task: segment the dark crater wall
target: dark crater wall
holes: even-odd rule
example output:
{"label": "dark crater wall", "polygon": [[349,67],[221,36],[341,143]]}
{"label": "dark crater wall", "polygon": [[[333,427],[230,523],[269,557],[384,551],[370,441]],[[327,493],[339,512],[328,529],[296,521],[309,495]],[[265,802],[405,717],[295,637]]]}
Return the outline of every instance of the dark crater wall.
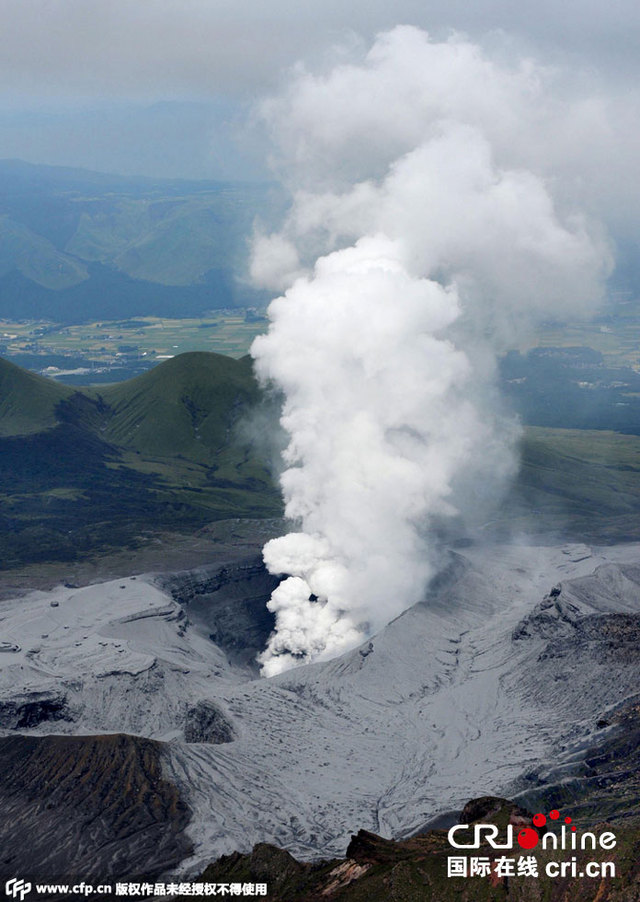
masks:
{"label": "dark crater wall", "polygon": [[0,738],[0,768],[3,778],[0,784],[0,880],[15,876],[67,882],[73,877],[96,882],[138,876],[151,878],[170,870],[189,854],[192,846],[184,833],[191,816],[176,787],[163,776],[163,744],[147,739],[121,734],[102,736],[11,736]]}
{"label": "dark crater wall", "polygon": [[640,698],[597,721],[597,727],[601,731],[573,762],[565,763],[546,774],[543,784],[522,793],[519,798],[529,808],[537,810],[569,809],[575,823],[591,825],[605,819],[617,824],[637,817],[640,810]]}
{"label": "dark crater wall", "polygon": [[256,557],[222,566],[218,565],[163,575],[158,580],[161,587],[186,609],[190,620],[208,634],[213,642],[225,650],[230,658],[239,663],[255,666],[255,655],[264,648],[275,623],[275,618],[266,606],[273,590],[281,580],[268,573],[260,557]]}

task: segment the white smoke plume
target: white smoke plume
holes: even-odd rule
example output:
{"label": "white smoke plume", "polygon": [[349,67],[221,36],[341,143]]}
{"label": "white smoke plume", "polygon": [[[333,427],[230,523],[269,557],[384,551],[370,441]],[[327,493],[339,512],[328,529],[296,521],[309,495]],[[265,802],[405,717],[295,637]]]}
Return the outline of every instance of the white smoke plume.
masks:
{"label": "white smoke plume", "polygon": [[491,490],[514,471],[514,425],[494,408],[495,353],[506,346],[518,328],[548,315],[590,309],[599,297],[611,259],[597,228],[575,209],[573,191],[554,181],[558,133],[567,148],[567,122],[582,115],[580,106],[552,99],[548,72],[527,61],[514,67],[492,61],[476,46],[458,37],[437,44],[418,28],[400,27],[380,36],[365,58],[317,77],[299,68],[286,92],[262,108],[278,146],[276,164],[292,189],[293,205],[280,233],[256,237],[253,262],[254,279],[284,291],[269,307],[270,331],[253,342],[252,353],[260,380],[277,385],[285,397],[281,423],[289,437],[281,483],[287,514],[298,530],[266,544],[263,557],[270,572],[288,576],[274,592],[268,606],[276,614],[276,629],[260,659],[267,677],[302,662],[331,657],[359,643],[422,597],[434,565],[428,531],[437,518],[455,515],[484,489]]}

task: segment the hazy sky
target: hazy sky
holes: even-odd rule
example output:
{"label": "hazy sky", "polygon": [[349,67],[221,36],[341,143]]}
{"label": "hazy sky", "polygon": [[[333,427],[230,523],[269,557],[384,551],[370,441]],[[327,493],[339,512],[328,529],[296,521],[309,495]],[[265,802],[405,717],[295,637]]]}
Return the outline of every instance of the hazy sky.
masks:
{"label": "hazy sky", "polygon": [[377,31],[401,23],[416,24],[442,38],[454,28],[506,55],[531,54],[544,61],[572,69],[576,81],[600,83],[619,96],[636,91],[640,65],[637,49],[640,8],[633,0],[579,0],[514,3],[509,0],[401,0],[392,5],[386,0],[357,0],[346,4],[332,0],[271,0],[267,3],[251,0],[0,0],[0,156],[130,173],[195,177],[261,177],[263,150],[256,132],[248,135],[243,124],[247,107],[265,94],[279,89],[289,68],[302,58],[310,69],[366,48]]}

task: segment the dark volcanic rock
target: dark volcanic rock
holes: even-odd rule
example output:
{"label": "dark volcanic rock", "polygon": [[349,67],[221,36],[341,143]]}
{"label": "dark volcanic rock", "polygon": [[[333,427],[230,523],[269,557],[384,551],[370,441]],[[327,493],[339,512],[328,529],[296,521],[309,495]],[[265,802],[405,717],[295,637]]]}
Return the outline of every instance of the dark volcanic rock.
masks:
{"label": "dark volcanic rock", "polygon": [[123,879],[136,874],[150,878],[172,868],[190,853],[190,843],[184,834],[190,815],[175,786],[164,778],[162,770],[163,748],[161,742],[121,734],[117,735],[82,737],[16,735],[0,739],[0,879],[17,875],[64,881],[77,875],[82,880]]}
{"label": "dark volcanic rock", "polygon": [[[560,808],[564,798],[574,804],[584,793],[583,779],[588,775],[582,768],[586,748],[610,740],[611,731],[601,733],[609,724],[619,720],[619,712],[637,700],[640,670],[640,570],[637,566],[605,564],[591,574],[562,582],[559,593],[550,593],[514,628],[512,639],[522,652],[530,654],[529,667],[523,667],[517,680],[523,698],[533,699],[540,708],[540,729],[552,743],[559,732],[563,737],[555,742],[554,755],[533,774],[525,777],[529,784],[561,787],[560,796],[550,806]],[[617,806],[604,805],[598,808],[607,817],[614,817]],[[593,811],[588,804],[584,810],[585,819],[591,819]],[[548,802],[542,801],[535,806],[543,809]],[[622,805],[632,810],[622,799]]]}
{"label": "dark volcanic rock", "polygon": [[512,640],[517,641],[534,637],[555,640],[564,636],[574,636],[580,620],[586,619],[584,613],[576,606],[562,600],[559,594],[553,595],[549,594],[516,626],[512,634]]}
{"label": "dark volcanic rock", "polygon": [[544,785],[522,794],[520,798],[527,807],[541,810],[555,808],[570,808],[574,823],[590,825],[605,818],[615,823],[636,817],[640,811],[640,703],[623,706],[615,715],[609,715],[612,726],[606,733],[599,734],[596,741],[585,749],[570,771],[566,765],[547,775]]}
{"label": "dark volcanic rock", "polygon": [[543,639],[548,643],[538,660],[569,656],[578,649],[589,652],[598,663],[632,665],[640,663],[640,616],[637,612],[640,595],[640,568],[633,566],[602,565],[591,575],[569,581],[565,587],[557,586],[516,627],[512,634],[513,641]]}
{"label": "dark volcanic rock", "polygon": [[306,899],[305,891],[309,881],[309,875],[313,875],[317,869],[314,865],[298,862],[287,851],[266,843],[258,843],[250,854],[244,855],[236,852],[222,857],[214,864],[208,867],[202,878],[203,882],[219,883],[244,882],[257,883],[266,883],[269,890],[268,898],[280,900],[289,899]]}
{"label": "dark volcanic rock", "polygon": [[278,886],[284,886],[299,877],[307,869],[302,866],[286,851],[265,843],[260,843],[255,846],[250,858],[250,870],[256,881],[263,882]]}
{"label": "dark volcanic rock", "polygon": [[73,717],[67,703],[66,697],[62,694],[54,694],[42,692],[22,693],[11,699],[0,701],[0,727],[4,729],[28,729],[49,721],[73,721]]}
{"label": "dark volcanic rock", "polygon": [[513,633],[512,638],[517,641],[536,636],[550,640],[538,659],[541,661],[551,657],[565,657],[579,649],[590,650],[597,662],[605,664],[640,664],[640,615],[619,613],[580,615],[579,610],[556,601],[546,608],[539,607],[533,615],[520,623]]}
{"label": "dark volcanic rock", "polygon": [[159,581],[163,589],[170,592],[175,600],[186,607],[190,620],[204,628],[215,643],[226,651],[229,656],[245,664],[252,664],[257,653],[263,649],[275,623],[274,615],[265,607],[273,590],[281,581],[268,573],[260,557],[255,558],[222,566],[206,567],[174,573],[160,577]]}
{"label": "dark volcanic rock", "polygon": [[361,829],[352,837],[347,849],[346,855],[347,859],[353,860],[360,864],[377,864],[392,861],[397,861],[406,857],[409,853],[406,848],[401,848],[398,843],[383,838],[369,831]]}
{"label": "dark volcanic rock", "polygon": [[489,822],[505,809],[510,809],[510,823],[522,819],[530,819],[531,815],[529,811],[502,797],[485,796],[470,801],[465,805],[461,813],[459,823],[467,824],[479,821]]}
{"label": "dark volcanic rock", "polygon": [[203,743],[220,744],[232,742],[235,737],[232,725],[218,707],[210,702],[202,701],[188,709],[184,731],[185,741],[189,743]]}

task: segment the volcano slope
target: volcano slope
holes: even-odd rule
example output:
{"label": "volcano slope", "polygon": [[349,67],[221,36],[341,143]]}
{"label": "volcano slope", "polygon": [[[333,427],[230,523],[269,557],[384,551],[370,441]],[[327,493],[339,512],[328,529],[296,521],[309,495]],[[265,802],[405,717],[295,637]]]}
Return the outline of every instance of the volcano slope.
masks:
{"label": "volcano slope", "polygon": [[3,776],[0,792],[0,806],[7,829],[3,830],[0,873],[5,879],[16,873],[83,880],[99,879],[106,874],[141,874],[150,877],[178,864],[191,848],[184,832],[190,813],[175,787],[163,777],[163,744],[137,737],[115,734],[106,736],[6,736],[0,739],[0,760]]}
{"label": "volcano slope", "polygon": [[[608,736],[618,736],[615,713],[638,696],[639,547],[586,548],[509,546],[471,547],[450,555],[449,564],[426,597],[359,648],[333,661],[301,667],[270,679],[257,679],[248,654],[238,655],[227,626],[229,599],[268,592],[253,561],[238,569],[230,583],[218,570],[187,573],[171,579],[135,578],[5,600],[0,609],[5,652],[0,657],[0,709],[6,736],[137,734],[162,743],[163,778],[176,788],[191,817],[177,829],[185,858],[171,869],[194,875],[217,856],[266,842],[283,847],[302,859],[343,855],[355,828],[388,837],[408,837],[482,792],[530,799],[532,793],[564,792],[583,778],[587,750]],[[600,803],[584,810],[586,820],[626,814],[621,799],[602,795]],[[41,801],[24,793],[25,818],[36,830]],[[247,608],[246,650],[260,642]],[[28,864],[30,850],[25,848],[12,863],[12,869]],[[210,640],[217,611],[223,614],[215,641]],[[209,615],[203,614],[202,599],[211,600]],[[67,853],[72,863],[75,848],[70,837]]]}
{"label": "volcano slope", "polygon": [[246,848],[254,841],[271,841],[304,858],[344,852],[352,823],[383,836],[409,836],[446,810],[459,809],[479,791],[514,795],[568,776],[611,712],[638,693],[638,588],[637,547],[593,553],[582,545],[561,548],[483,548],[453,556],[449,568],[424,604],[415,605],[362,647],[333,661],[302,667],[268,680],[248,683],[217,698],[238,725],[238,739],[227,747],[177,746],[173,749],[177,778],[187,793],[200,829],[195,856],[206,846],[223,851]]}

